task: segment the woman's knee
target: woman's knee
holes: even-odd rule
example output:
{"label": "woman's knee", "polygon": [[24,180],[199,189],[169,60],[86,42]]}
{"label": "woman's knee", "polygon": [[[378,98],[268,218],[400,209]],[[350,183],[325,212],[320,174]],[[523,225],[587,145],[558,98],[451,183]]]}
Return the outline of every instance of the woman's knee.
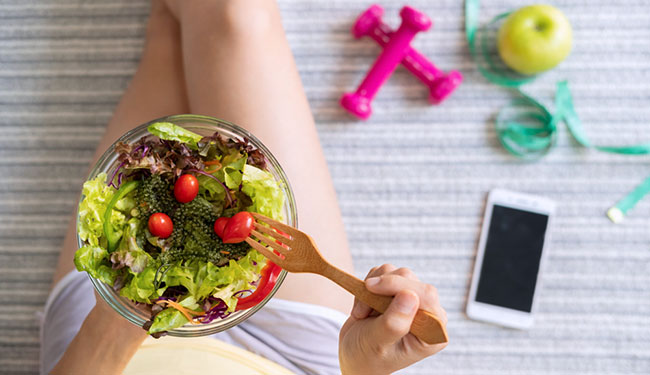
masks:
{"label": "woman's knee", "polygon": [[269,35],[269,31],[275,26],[273,22],[280,22],[274,3],[270,1],[254,0],[186,0],[185,7],[182,12],[181,22],[200,24],[200,28],[206,32],[214,31],[219,33],[223,37],[231,37],[239,39],[254,39],[265,38]]}
{"label": "woman's knee", "polygon": [[222,17],[222,21],[228,32],[236,36],[257,38],[260,37],[264,38],[269,35],[269,31],[273,26],[273,21],[275,9],[272,2],[256,0],[225,0],[224,11]]}

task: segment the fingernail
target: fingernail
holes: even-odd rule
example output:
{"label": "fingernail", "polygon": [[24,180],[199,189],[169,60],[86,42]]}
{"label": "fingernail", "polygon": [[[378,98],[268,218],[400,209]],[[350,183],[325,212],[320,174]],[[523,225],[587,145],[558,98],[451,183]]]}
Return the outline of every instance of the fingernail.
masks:
{"label": "fingernail", "polygon": [[377,285],[380,281],[380,277],[371,277],[373,278],[369,278],[365,281],[367,286],[372,286]]}
{"label": "fingernail", "polygon": [[400,293],[395,298],[394,302],[398,311],[404,314],[411,314],[417,307],[417,302],[415,298],[411,295]]}

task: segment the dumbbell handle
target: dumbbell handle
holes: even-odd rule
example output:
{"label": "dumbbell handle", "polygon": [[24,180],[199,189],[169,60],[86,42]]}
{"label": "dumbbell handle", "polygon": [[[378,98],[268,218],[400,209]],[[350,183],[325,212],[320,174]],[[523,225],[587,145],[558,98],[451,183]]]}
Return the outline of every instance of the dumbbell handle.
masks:
{"label": "dumbbell handle", "polygon": [[364,97],[371,101],[381,86],[389,77],[405,56],[406,51],[410,48],[409,45],[418,32],[428,29],[430,26],[430,20],[423,14],[409,7],[404,7],[401,12],[402,22],[399,28],[391,35],[390,39],[384,46],[383,50],[358,88],[356,94]]}
{"label": "dumbbell handle", "polygon": [[[420,80],[428,86],[431,87],[436,79],[444,76],[445,74],[439,69],[427,58],[413,48],[409,46],[406,51],[404,57],[401,62],[404,66],[407,69]],[[383,48],[386,46],[393,36],[394,32],[389,26],[382,22],[380,22],[374,30],[367,35],[373,39]]]}

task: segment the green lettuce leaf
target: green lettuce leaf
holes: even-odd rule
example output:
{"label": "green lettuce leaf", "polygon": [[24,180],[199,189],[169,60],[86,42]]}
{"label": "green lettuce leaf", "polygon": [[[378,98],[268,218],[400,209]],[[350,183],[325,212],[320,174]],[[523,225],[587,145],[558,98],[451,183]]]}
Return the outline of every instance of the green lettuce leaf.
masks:
{"label": "green lettuce leaf", "polygon": [[136,204],[135,197],[134,199],[135,192],[132,192],[121,199],[117,201],[117,202],[114,207],[114,210],[118,210],[125,214],[130,213],[130,212],[134,207],[135,209]]}
{"label": "green lettuce leaf", "polygon": [[147,303],[150,304],[152,299],[160,297],[161,290],[156,290],[154,280],[158,266],[154,264],[151,264],[138,273],[131,273],[132,277],[120,291],[120,295],[137,302]]}
{"label": "green lettuce leaf", "polygon": [[[215,176],[221,181],[225,183],[228,188],[233,189],[238,189],[240,184],[242,183],[243,173],[242,173],[246,164],[247,158],[246,156],[241,156],[229,162],[228,161],[228,155],[222,161],[223,167],[215,173]],[[228,162],[228,165],[223,163]]]}
{"label": "green lettuce leaf", "polygon": [[[228,307],[228,311],[232,311],[236,308],[237,298],[233,294],[241,290],[249,289],[252,287],[251,283],[257,280],[262,269],[266,263],[266,259],[256,251],[250,251],[246,256],[237,261],[231,260],[229,264],[222,267],[218,267],[208,262],[202,262],[196,261],[181,265],[174,265],[168,270],[163,279],[167,286],[181,285],[188,289],[186,297],[178,303],[192,310],[198,310],[199,306],[197,302],[203,300],[210,295],[223,300]],[[149,333],[168,331],[188,323],[187,319],[175,309],[167,308],[155,316]]]}
{"label": "green lettuce leaf", "polygon": [[152,134],[157,136],[161,139],[172,141],[178,141],[187,144],[191,149],[198,150],[197,144],[203,137],[184,128],[169,122],[157,122],[148,126],[147,130]]}
{"label": "green lettuce leaf", "polygon": [[140,182],[138,181],[130,181],[121,185],[107,205],[106,208],[107,211],[104,216],[103,230],[107,241],[107,249],[110,253],[114,252],[119,244],[120,239],[123,237],[123,230],[125,226],[126,215],[114,209],[117,204],[121,202],[120,206],[125,209],[129,209],[135,207],[135,202],[131,203],[126,198],[135,194],[135,190]]}
{"label": "green lettuce leaf", "polygon": [[[85,182],[83,186],[82,193],[83,199],[79,205],[78,214],[78,232],[81,239],[92,246],[101,246],[106,247],[106,239],[104,238],[103,223],[103,218],[107,205],[115,193],[115,189],[106,185],[106,173],[101,173],[91,180]],[[114,210],[111,216],[111,220],[118,226],[125,223],[125,216],[121,211]]]}
{"label": "green lettuce leaf", "polygon": [[[81,239],[88,244],[75,251],[74,263],[77,270],[86,272],[91,276],[109,285],[114,285],[116,279],[123,271],[113,268],[107,249],[107,245],[103,225],[103,217],[108,204],[115,194],[115,189],[106,185],[106,173],[101,173],[93,179],[84,183],[82,193],[83,198],[79,206],[78,232]],[[132,198],[125,198],[117,202],[118,209],[112,211],[110,219],[112,225],[120,232],[126,224],[126,212],[132,209],[135,205]]]}
{"label": "green lettuce leaf", "polygon": [[139,246],[136,239],[138,234],[142,229],[141,221],[136,218],[130,218],[124,229],[123,235],[115,252],[111,253],[110,258],[113,264],[120,268],[125,266],[130,268],[133,273],[141,273],[148,264],[154,262],[153,258]]}
{"label": "green lettuce leaf", "polygon": [[77,250],[74,257],[74,263],[78,271],[85,271],[89,273],[94,271],[101,265],[102,261],[108,258],[108,254],[107,250],[98,246],[86,245]]}
{"label": "green lettuce leaf", "polygon": [[77,270],[86,272],[91,276],[107,284],[112,286],[120,272],[119,270],[115,270],[111,267],[111,263],[108,259],[108,251],[100,246],[86,245],[77,250],[74,257],[74,263]]}
{"label": "green lettuce leaf", "polygon": [[[222,298],[228,304],[234,307],[235,297],[231,296],[236,292],[250,287],[249,283],[254,281],[259,277],[259,273],[265,261],[263,257],[251,251],[248,255],[237,261],[231,260],[226,266],[218,267],[209,262],[199,261],[188,262],[182,265],[173,265],[166,273],[163,280],[167,286],[183,285],[188,291],[187,295],[201,301],[210,295],[225,289],[218,298]],[[251,259],[258,261],[257,265],[253,265]],[[230,287],[234,289],[227,289]]]}
{"label": "green lettuce leaf", "polygon": [[[222,164],[221,168],[213,174],[218,180],[222,182],[230,189],[237,190],[242,182],[243,178],[243,171],[246,165],[247,157],[237,152],[232,154],[224,156],[221,160]],[[225,199],[225,191],[222,185],[213,179],[203,175],[198,175],[200,193],[205,195],[208,200],[212,202],[223,202]]]}
{"label": "green lettuce leaf", "polygon": [[236,298],[232,295],[239,291],[251,288],[251,283],[257,280],[262,269],[266,263],[265,257],[255,251],[250,251],[247,255],[236,261],[231,259],[227,265],[218,267],[209,262],[199,261],[187,262],[183,264],[175,264],[166,272],[162,280],[167,287],[180,285],[188,289],[187,298],[192,298],[196,301],[201,301],[211,295],[217,298],[221,298],[228,306],[230,311],[233,311],[236,305]]}
{"label": "green lettuce leaf", "polygon": [[199,195],[203,195],[209,201],[217,205],[221,205],[225,199],[225,191],[222,185],[215,181],[211,178],[203,175],[198,175],[197,179],[199,183]]}
{"label": "green lettuce leaf", "polygon": [[[220,284],[214,285],[212,295],[213,297],[222,299],[228,307],[228,311],[234,311],[237,303],[237,298],[233,294],[242,290],[251,289],[252,283],[258,279],[262,268],[266,263],[266,258],[256,251],[252,250],[244,257],[237,261],[231,260],[228,266],[219,268],[219,272],[218,279],[226,282]],[[218,280],[215,276],[214,280]]]}
{"label": "green lettuce leaf", "polygon": [[196,292],[196,283],[194,279],[195,274],[198,272],[198,262],[190,262],[186,265],[175,264],[170,267],[165,274],[162,280],[167,286],[176,286],[180,285],[185,287],[190,295],[194,295]]}
{"label": "green lettuce leaf", "polygon": [[107,262],[105,262],[99,266],[94,273],[91,273],[91,276],[107,284],[108,285],[113,286],[117,278],[121,272],[120,270],[113,269],[111,265]]}
{"label": "green lettuce leaf", "polygon": [[[182,326],[188,322],[187,318],[177,310],[173,308],[168,308],[158,313],[154,318],[153,323],[149,330],[149,334],[170,330]],[[179,302],[180,305],[194,311],[199,310],[199,305],[193,296],[189,296]]]}
{"label": "green lettuce leaf", "polygon": [[154,318],[153,323],[150,328],[148,332],[152,334],[165,331],[168,331],[182,326],[189,322],[185,316],[177,310],[172,308],[168,308],[158,313]]}
{"label": "green lettuce leaf", "polygon": [[281,221],[284,219],[282,214],[284,202],[284,195],[278,182],[271,173],[247,164],[244,168],[242,192],[249,196],[253,203],[246,210],[256,212],[271,218]]}
{"label": "green lettuce leaf", "polygon": [[197,300],[192,296],[188,296],[180,301],[179,304],[182,306],[192,310],[198,310],[199,306]]}

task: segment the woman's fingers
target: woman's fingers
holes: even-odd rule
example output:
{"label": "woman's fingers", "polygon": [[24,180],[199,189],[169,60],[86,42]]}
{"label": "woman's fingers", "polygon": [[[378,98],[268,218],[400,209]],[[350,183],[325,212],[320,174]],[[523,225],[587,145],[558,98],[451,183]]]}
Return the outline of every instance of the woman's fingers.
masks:
{"label": "woman's fingers", "polygon": [[368,331],[371,336],[369,342],[378,347],[386,347],[395,343],[400,340],[409,333],[410,327],[418,309],[419,301],[418,295],[412,291],[408,290],[403,290],[396,294],[390,305],[384,313],[375,318],[370,323],[371,327]]}
{"label": "woman's fingers", "polygon": [[[368,273],[365,281],[367,289],[377,294],[393,296],[404,290],[410,290],[416,293],[419,298],[420,308],[435,314],[446,326],[447,322],[447,315],[445,311],[439,304],[437,289],[431,285],[420,282],[414,272],[407,268],[398,268],[390,264],[385,264],[381,266],[372,268]],[[355,319],[364,319],[371,315],[372,308],[357,299],[355,299],[351,314]]]}
{"label": "woman's fingers", "polygon": [[372,268],[369,272],[366,278],[383,275],[394,271],[398,268],[391,264],[384,264],[380,266]]}
{"label": "woman's fingers", "polygon": [[414,292],[418,295],[421,309],[428,311],[434,314],[446,325],[447,321],[446,313],[440,305],[437,291],[435,287],[431,285],[399,275],[392,273],[369,278],[365,281],[367,289],[373,293],[392,296],[404,290],[410,290]]}
{"label": "woman's fingers", "polygon": [[350,315],[356,319],[359,320],[367,318],[370,314],[372,310],[369,306],[359,300],[355,297],[352,309]]}
{"label": "woman's fingers", "polygon": [[445,311],[440,305],[436,288],[431,285],[422,283],[409,268],[397,268],[390,263],[371,269],[366,278],[365,285],[369,292],[394,297],[384,314],[378,314],[364,303],[355,299],[350,321],[354,323],[354,319],[361,320],[365,319],[365,338],[380,361],[393,361],[397,353],[411,363],[438,352],[444,348],[447,344],[429,345],[409,333],[414,318],[419,308],[430,312],[440,319],[443,324],[447,325],[447,316]]}
{"label": "woman's fingers", "polygon": [[[354,318],[359,319],[364,319],[369,316],[372,311],[371,307],[355,298],[351,314]],[[366,279],[372,277],[379,276],[397,270],[397,267],[390,264],[384,264],[378,267],[374,267],[367,273]]]}
{"label": "woman's fingers", "polygon": [[396,269],[390,273],[405,277],[405,278],[416,281],[419,281],[419,279],[415,273],[410,269],[405,267],[403,267]]}

